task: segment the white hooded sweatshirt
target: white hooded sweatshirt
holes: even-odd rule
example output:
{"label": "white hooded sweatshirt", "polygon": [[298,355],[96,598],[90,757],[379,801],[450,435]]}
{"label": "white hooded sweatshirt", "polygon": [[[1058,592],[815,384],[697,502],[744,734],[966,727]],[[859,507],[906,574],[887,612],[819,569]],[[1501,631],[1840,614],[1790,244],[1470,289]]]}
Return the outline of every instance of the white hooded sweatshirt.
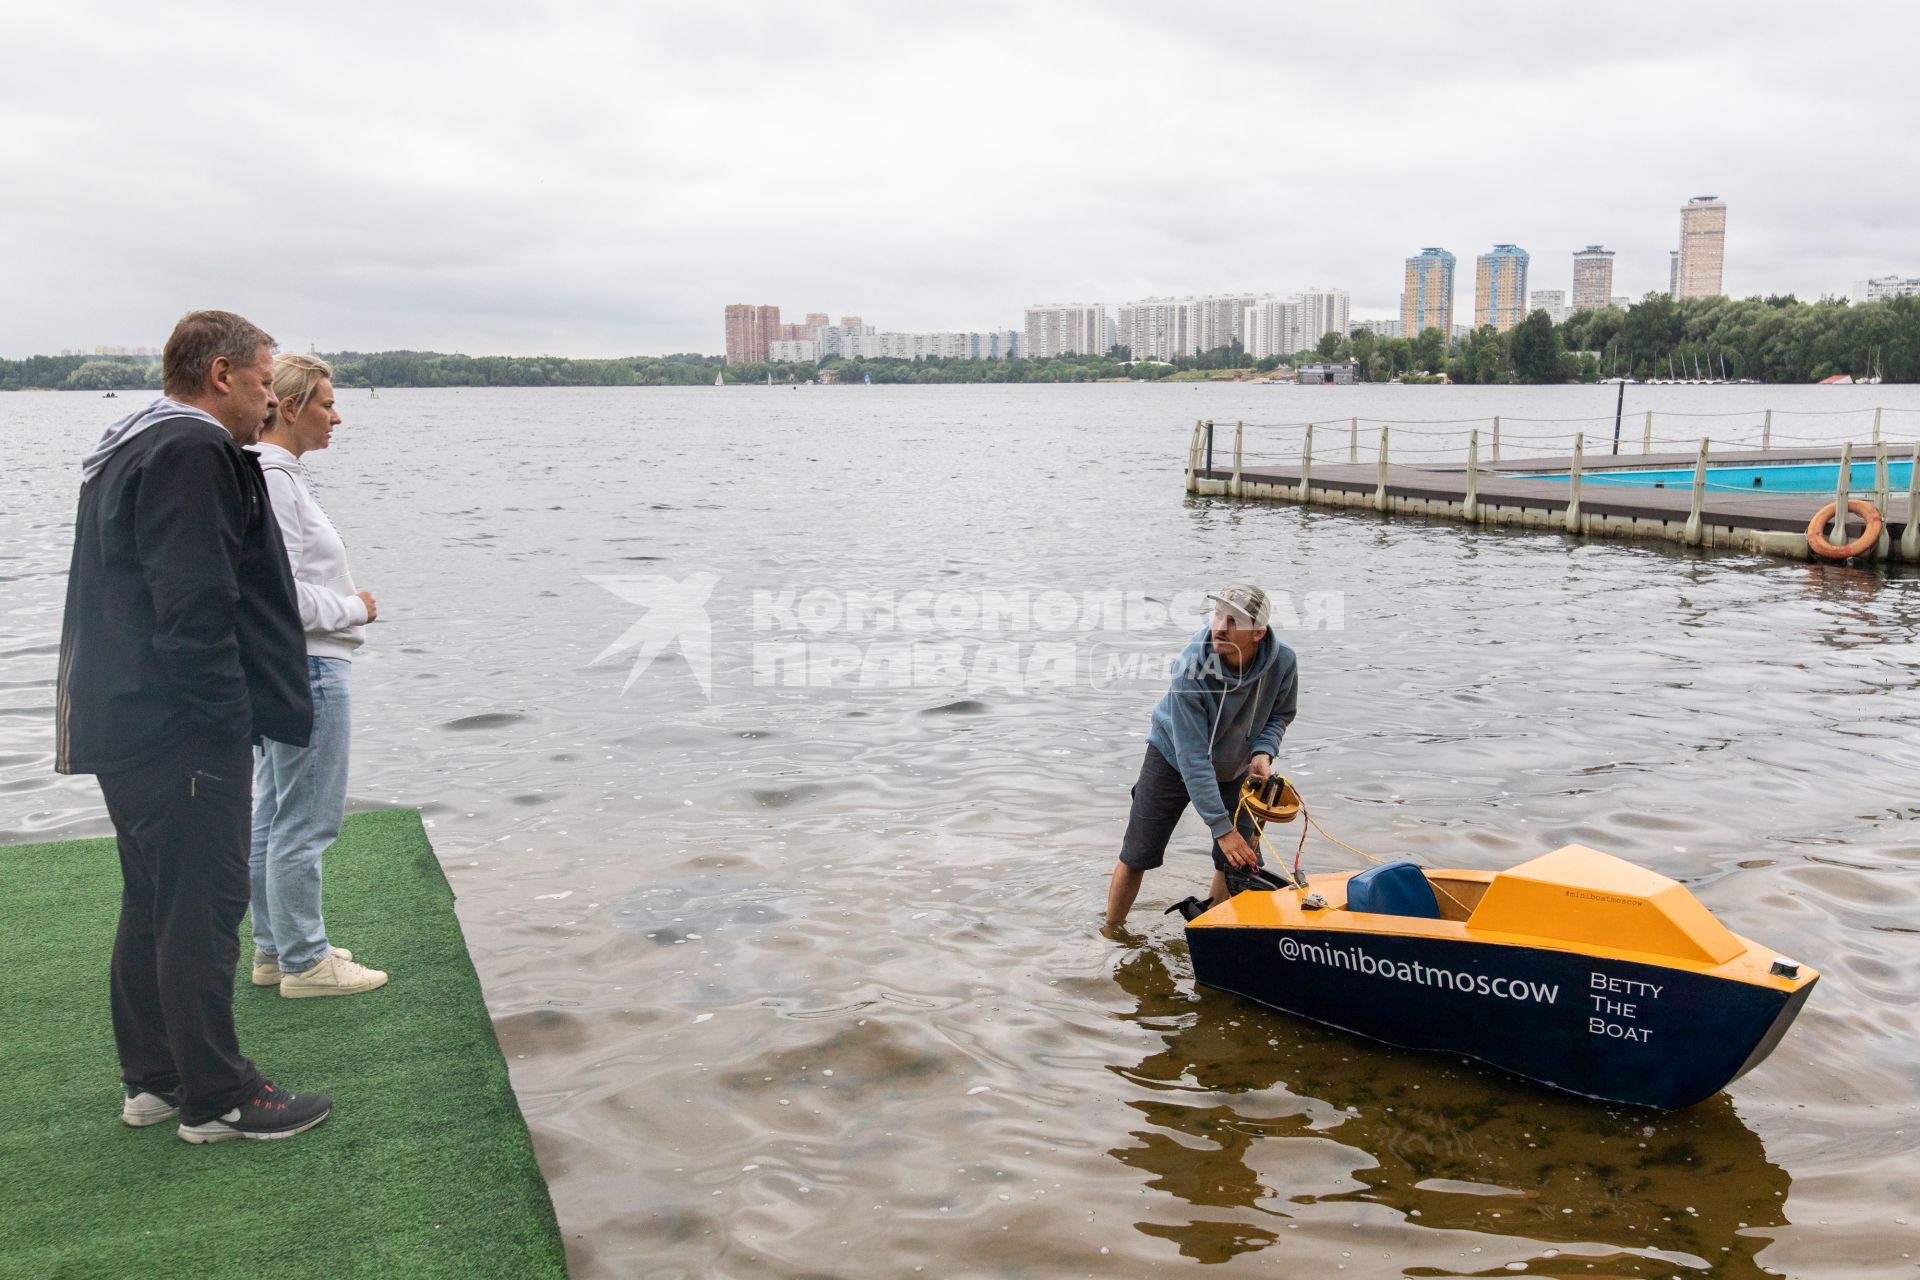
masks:
{"label": "white hooded sweatshirt", "polygon": [[249,447],[258,455],[290,563],[309,656],[352,660],[354,651],[364,643],[364,629],[368,619],[365,602],[359,598],[349,570],[343,540],[312,493],[304,466],[291,452],[278,445],[264,442]]}

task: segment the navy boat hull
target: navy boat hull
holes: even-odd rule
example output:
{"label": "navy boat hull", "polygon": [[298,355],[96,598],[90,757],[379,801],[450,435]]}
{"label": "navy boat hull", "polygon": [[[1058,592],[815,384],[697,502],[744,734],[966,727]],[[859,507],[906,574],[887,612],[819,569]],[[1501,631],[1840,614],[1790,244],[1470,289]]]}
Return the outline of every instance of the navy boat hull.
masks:
{"label": "navy boat hull", "polygon": [[1468,1057],[1536,1082],[1599,1100],[1661,1109],[1685,1108],[1714,1094],[1763,1060],[1799,1011],[1814,983],[1786,991],[1700,972],[1560,950],[1385,933],[1249,927],[1189,927],[1187,934],[1196,981],[1274,1008],[1396,1046]]}

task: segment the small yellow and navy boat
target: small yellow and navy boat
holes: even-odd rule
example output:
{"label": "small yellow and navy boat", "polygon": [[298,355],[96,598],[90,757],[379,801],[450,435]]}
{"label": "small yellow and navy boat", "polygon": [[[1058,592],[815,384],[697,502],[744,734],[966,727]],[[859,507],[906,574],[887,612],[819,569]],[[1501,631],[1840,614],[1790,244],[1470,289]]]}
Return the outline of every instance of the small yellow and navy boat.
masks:
{"label": "small yellow and navy boat", "polygon": [[1258,871],[1248,887],[1217,905],[1180,903],[1196,981],[1275,1008],[1396,1046],[1461,1055],[1562,1090],[1600,1100],[1665,1109],[1685,1108],[1714,1094],[1764,1060],[1785,1034],[1819,978],[1814,970],[1725,928],[1684,886],[1668,877],[1594,849],[1571,844],[1505,871],[1425,869],[1409,861],[1387,862],[1355,874],[1315,873],[1309,886],[1296,867],[1290,881]]}

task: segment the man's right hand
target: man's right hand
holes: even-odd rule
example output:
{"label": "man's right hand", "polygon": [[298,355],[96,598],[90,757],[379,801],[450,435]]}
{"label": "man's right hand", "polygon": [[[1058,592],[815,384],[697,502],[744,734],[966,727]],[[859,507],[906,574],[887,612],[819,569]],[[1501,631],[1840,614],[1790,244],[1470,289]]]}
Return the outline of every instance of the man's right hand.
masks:
{"label": "man's right hand", "polygon": [[377,608],[373,595],[367,591],[360,591],[356,593],[363,602],[366,608],[368,622],[374,621],[377,616]]}
{"label": "man's right hand", "polygon": [[1247,842],[1238,830],[1234,830],[1219,838],[1218,844],[1223,854],[1229,862],[1236,866],[1250,868],[1258,866],[1259,862],[1258,854]]}

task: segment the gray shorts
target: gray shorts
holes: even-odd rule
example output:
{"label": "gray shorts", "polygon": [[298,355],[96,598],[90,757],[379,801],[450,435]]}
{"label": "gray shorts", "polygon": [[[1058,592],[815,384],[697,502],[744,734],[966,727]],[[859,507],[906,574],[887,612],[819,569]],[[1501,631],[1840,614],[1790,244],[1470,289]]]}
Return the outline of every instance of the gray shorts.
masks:
{"label": "gray shorts", "polygon": [[[1166,847],[1178,822],[1191,800],[1183,775],[1152,745],[1148,744],[1139,776],[1131,791],[1132,801],[1119,860],[1123,865],[1142,871],[1162,866]],[[1236,809],[1245,774],[1233,780],[1219,783],[1221,801],[1231,815]],[[1238,826],[1258,854],[1257,826],[1250,815],[1242,814]],[[1214,868],[1224,872],[1229,866],[1216,840],[1210,844]]]}

